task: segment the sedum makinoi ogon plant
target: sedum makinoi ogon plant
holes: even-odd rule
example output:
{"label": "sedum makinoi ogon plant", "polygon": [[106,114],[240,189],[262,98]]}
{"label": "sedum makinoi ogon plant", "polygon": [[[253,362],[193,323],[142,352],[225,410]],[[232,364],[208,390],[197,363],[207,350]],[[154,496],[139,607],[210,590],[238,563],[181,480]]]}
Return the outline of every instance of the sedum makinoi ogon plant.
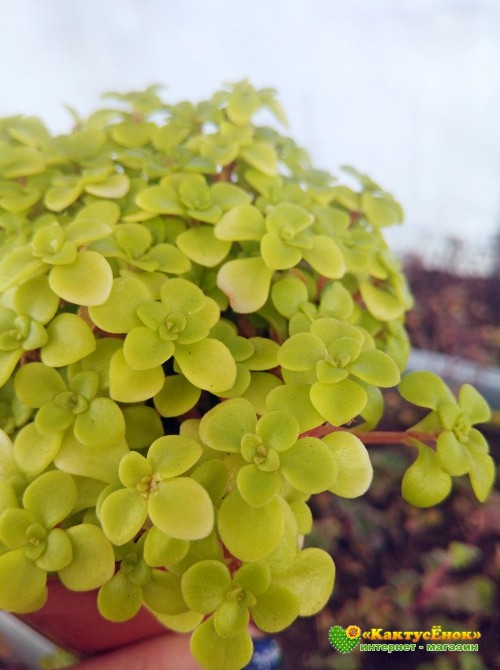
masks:
{"label": "sedum makinoi ogon plant", "polygon": [[[349,498],[363,494],[373,479],[367,445],[381,441],[376,427],[384,412],[382,389],[398,385],[410,351],[403,318],[413,303],[399,265],[383,238],[383,227],[402,222],[401,206],[369,177],[345,167],[346,183],[313,168],[305,151],[272,127],[253,124],[263,109],[285,122],[274,92],[241,82],[198,104],[164,104],[154,86],[140,93],[112,94],[113,105],[80,120],[70,134],[53,137],[38,118],[17,116],[0,120],[0,556],[0,608],[20,614],[44,605],[49,575],[76,591],[96,590],[101,615],[116,622],[131,619],[144,605],[172,630],[192,632],[192,652],[206,670],[238,670],[249,661],[252,651],[249,622],[266,632],[280,632],[298,617],[316,614],[328,601],[334,582],[334,562],[326,552],[302,544],[312,525],[308,497],[324,491]],[[471,386],[464,385],[457,400],[443,382],[430,371],[404,375],[400,388],[405,399],[430,410],[428,416],[404,433],[384,434],[384,440],[413,446],[416,458],[403,479],[403,496],[414,505],[431,506],[449,495],[453,476],[468,475],[477,498],[484,501],[494,481],[494,467],[485,440],[473,425],[489,419],[488,405]]]}

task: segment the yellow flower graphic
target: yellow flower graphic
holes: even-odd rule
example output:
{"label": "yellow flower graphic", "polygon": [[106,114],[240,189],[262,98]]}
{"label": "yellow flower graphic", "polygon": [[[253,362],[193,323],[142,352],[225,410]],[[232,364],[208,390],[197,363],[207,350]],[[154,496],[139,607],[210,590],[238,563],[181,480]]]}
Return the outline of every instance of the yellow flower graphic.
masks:
{"label": "yellow flower graphic", "polygon": [[359,627],[354,625],[350,625],[346,630],[346,634],[348,638],[354,639],[357,638],[361,635],[361,631]]}

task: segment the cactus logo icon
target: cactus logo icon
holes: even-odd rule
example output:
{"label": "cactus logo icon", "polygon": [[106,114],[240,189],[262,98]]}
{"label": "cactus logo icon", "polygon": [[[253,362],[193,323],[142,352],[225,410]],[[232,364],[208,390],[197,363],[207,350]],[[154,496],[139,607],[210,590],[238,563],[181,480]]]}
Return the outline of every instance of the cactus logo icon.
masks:
{"label": "cactus logo icon", "polygon": [[329,641],[334,648],[341,653],[345,654],[351,652],[359,643],[361,632],[360,628],[354,625],[350,625],[345,630],[340,626],[334,626],[329,629]]}

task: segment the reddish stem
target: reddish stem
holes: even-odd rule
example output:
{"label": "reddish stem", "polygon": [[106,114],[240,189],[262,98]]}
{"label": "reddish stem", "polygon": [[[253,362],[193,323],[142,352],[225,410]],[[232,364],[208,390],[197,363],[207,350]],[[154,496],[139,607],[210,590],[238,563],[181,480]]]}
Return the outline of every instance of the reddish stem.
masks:
{"label": "reddish stem", "polygon": [[212,181],[215,182],[219,181],[220,182],[224,181],[229,182],[231,181],[234,168],[235,164],[235,160],[222,168],[221,172],[213,176]]}
{"label": "reddish stem", "polygon": [[[356,435],[363,443],[368,445],[385,444],[411,444],[411,440],[418,440],[426,443],[435,441],[436,436],[416,431],[408,430],[406,431],[369,431],[362,433],[356,433]],[[340,431],[351,432],[343,428],[335,427],[329,424],[324,424],[307,432],[303,435],[320,438],[332,433]]]}

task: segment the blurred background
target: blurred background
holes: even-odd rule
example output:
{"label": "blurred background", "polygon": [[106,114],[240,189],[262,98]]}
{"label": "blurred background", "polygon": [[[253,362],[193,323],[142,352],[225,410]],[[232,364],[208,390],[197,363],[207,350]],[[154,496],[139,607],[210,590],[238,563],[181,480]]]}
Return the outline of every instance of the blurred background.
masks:
{"label": "blurred background", "polygon": [[[500,321],[500,0],[185,0],[2,0],[0,28],[1,117],[21,113],[40,116],[54,133],[70,132],[73,120],[65,105],[86,116],[99,106],[102,92],[140,90],[153,83],[165,85],[165,101],[202,100],[226,83],[248,78],[257,87],[276,87],[289,119],[289,134],[308,150],[316,166],[336,174],[339,165],[350,164],[368,174],[404,204],[406,225],[387,230],[388,239],[403,261],[417,303],[406,324],[417,350],[417,367],[439,370],[455,388],[465,381],[477,384],[493,404],[494,420],[485,428],[494,454],[499,455]],[[467,479],[462,477],[451,497],[437,509],[415,510],[402,501],[398,485],[409,460],[404,452],[380,449],[373,453],[376,477],[370,494],[358,502],[320,497],[313,503],[317,526],[311,541],[332,552],[338,567],[337,585],[329,606],[317,617],[300,621],[280,637],[285,653],[283,670],[365,670],[413,668],[420,670],[492,670],[499,665],[500,496],[497,490],[484,507],[473,499]],[[384,627],[388,630],[427,630],[438,624],[445,630],[481,630],[481,653],[405,655],[335,653],[328,644],[329,626]],[[389,392],[387,399],[391,428],[410,425],[417,419]],[[25,667],[0,634],[0,668]]]}

